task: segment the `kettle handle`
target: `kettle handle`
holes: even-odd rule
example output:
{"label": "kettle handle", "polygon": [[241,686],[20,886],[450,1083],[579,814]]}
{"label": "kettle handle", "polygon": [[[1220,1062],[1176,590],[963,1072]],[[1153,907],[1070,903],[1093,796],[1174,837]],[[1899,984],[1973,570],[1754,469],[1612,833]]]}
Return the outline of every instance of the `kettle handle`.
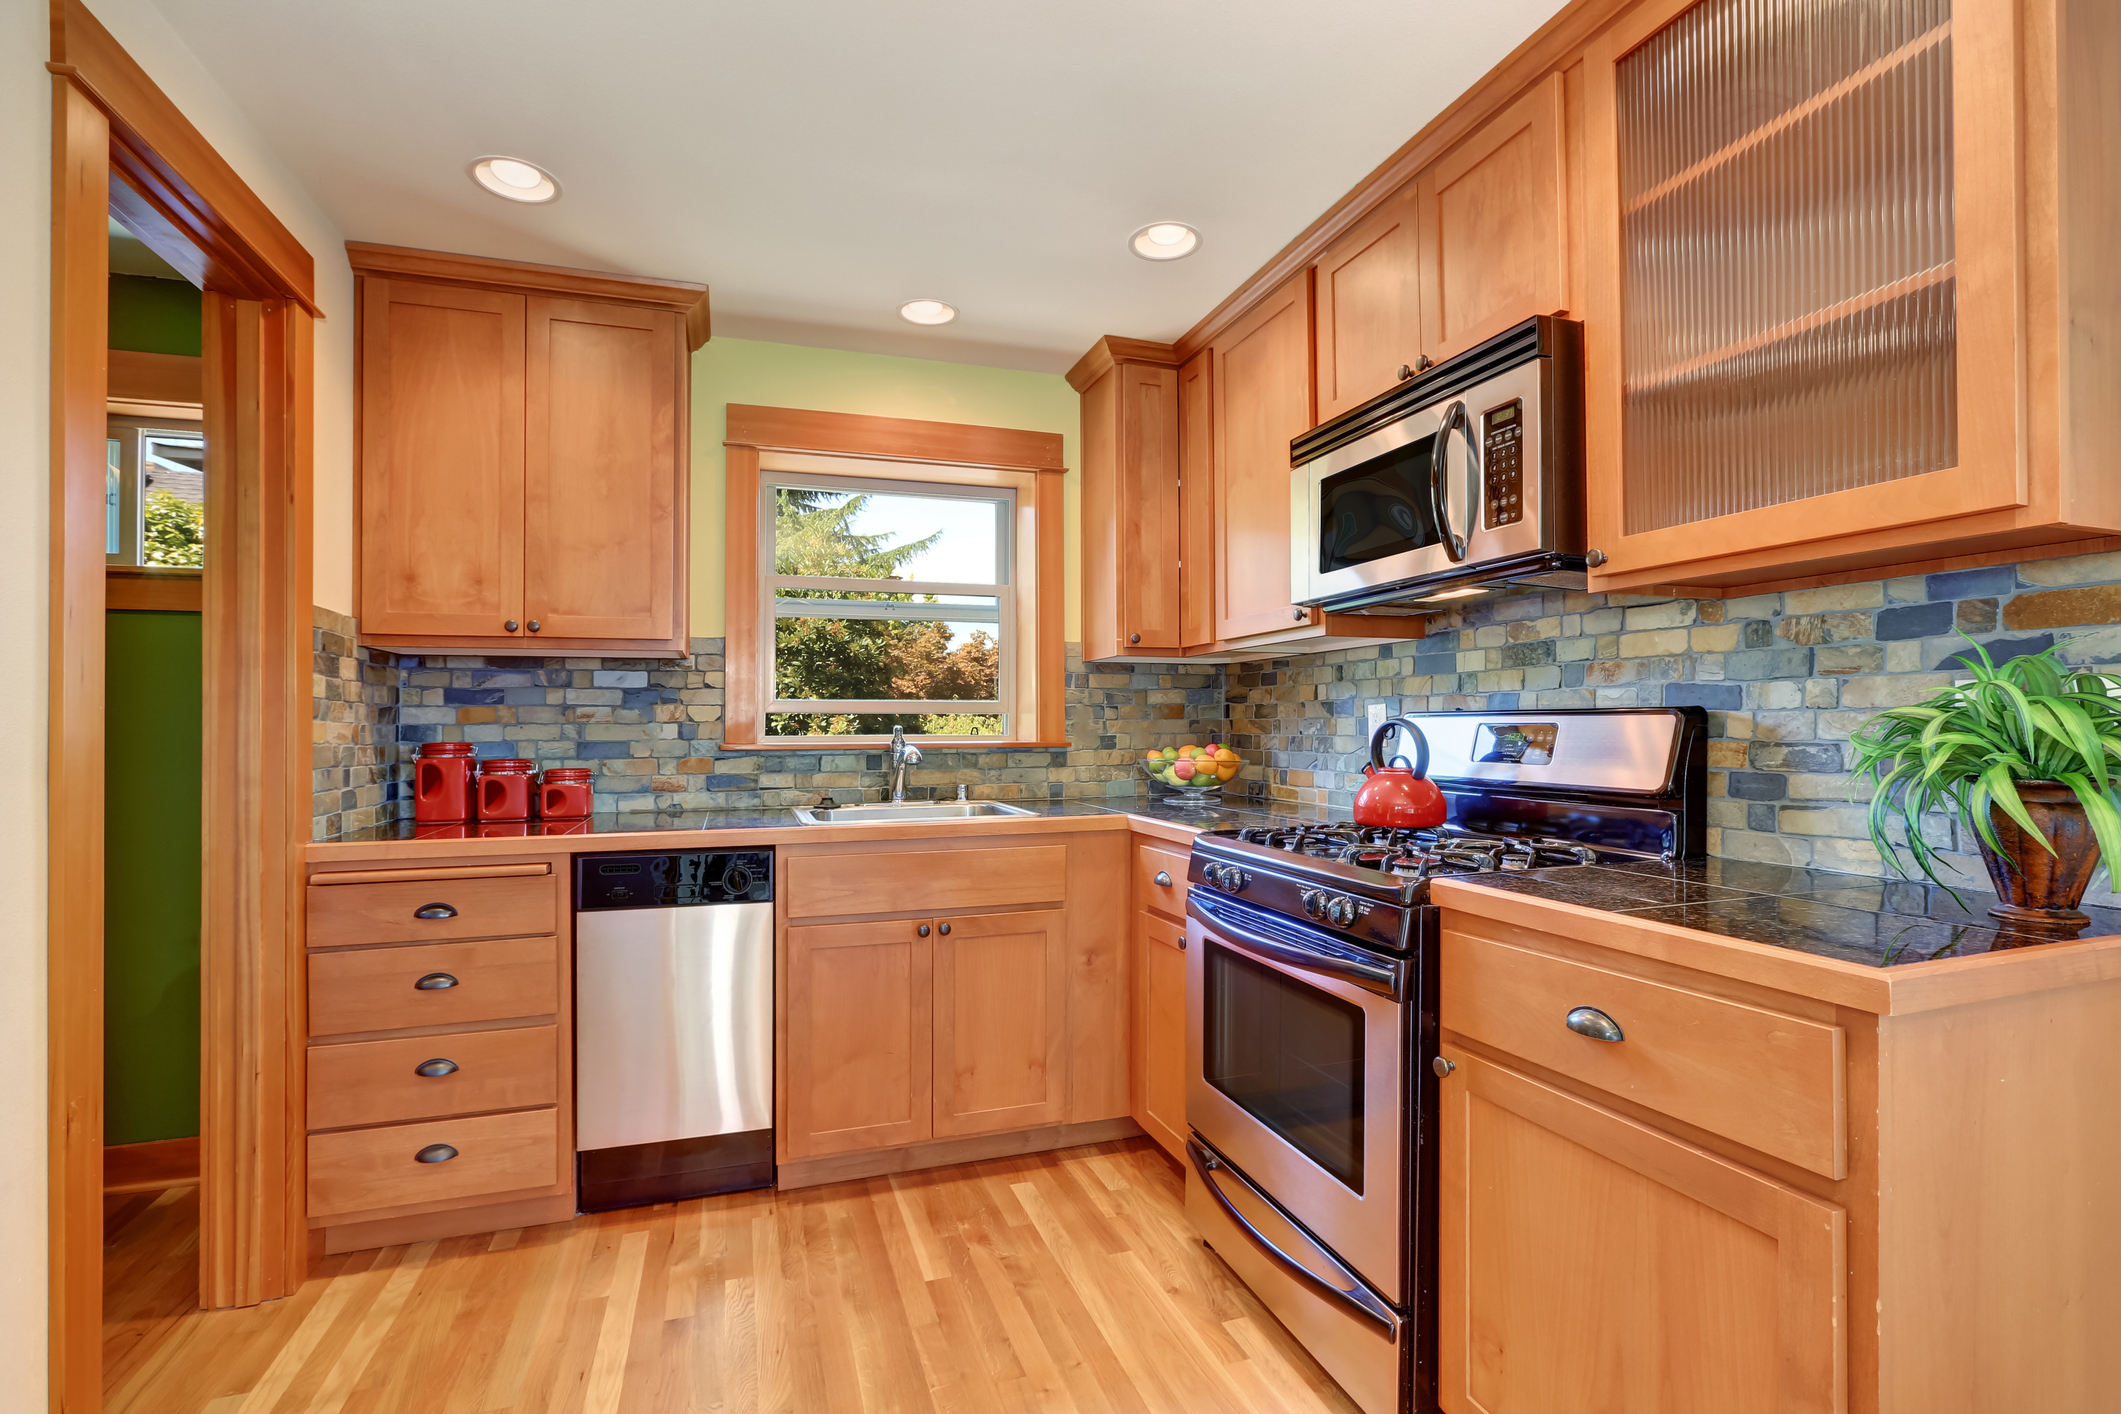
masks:
{"label": "kettle handle", "polygon": [[[1404,717],[1394,717],[1381,724],[1371,738],[1370,768],[1376,770],[1388,769],[1383,753],[1383,744],[1387,734],[1396,730],[1405,732],[1411,737],[1416,755],[1412,770],[1417,779],[1426,777],[1429,759],[1429,748],[1424,734],[1414,722]],[[1393,760],[1404,760],[1403,756],[1395,752]]]}

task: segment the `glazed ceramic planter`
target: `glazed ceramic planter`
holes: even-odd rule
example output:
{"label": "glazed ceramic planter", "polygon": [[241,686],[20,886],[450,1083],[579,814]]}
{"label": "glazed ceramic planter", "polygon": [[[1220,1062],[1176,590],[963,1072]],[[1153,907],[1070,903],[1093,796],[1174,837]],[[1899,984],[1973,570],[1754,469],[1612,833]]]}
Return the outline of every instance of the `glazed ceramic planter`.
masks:
{"label": "glazed ceramic planter", "polygon": [[[2015,783],[2027,813],[2038,828],[2039,837],[2030,836],[1999,806],[1991,804],[1990,813],[2000,852],[1975,836],[2000,902],[1989,910],[1997,918],[2030,923],[2082,924],[2089,919],[2078,907],[2100,860],[2098,845],[2084,809],[2068,786],[2056,781],[2020,780]],[[2041,846],[2040,837],[2053,846],[2053,854]]]}

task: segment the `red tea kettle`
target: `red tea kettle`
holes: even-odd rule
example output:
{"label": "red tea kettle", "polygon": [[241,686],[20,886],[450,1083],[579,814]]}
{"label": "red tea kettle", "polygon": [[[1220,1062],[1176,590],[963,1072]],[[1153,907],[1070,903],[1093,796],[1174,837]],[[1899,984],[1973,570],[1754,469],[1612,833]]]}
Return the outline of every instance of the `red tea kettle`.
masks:
{"label": "red tea kettle", "polygon": [[[1366,779],[1353,799],[1353,818],[1358,825],[1401,829],[1432,828],[1443,824],[1448,816],[1447,803],[1438,785],[1426,778],[1429,752],[1425,736],[1411,720],[1402,717],[1386,720],[1371,737],[1370,763],[1363,769]],[[1413,767],[1387,766],[1383,753],[1386,736],[1401,731],[1410,737],[1417,755]],[[1395,752],[1394,760],[1403,762],[1405,757]]]}

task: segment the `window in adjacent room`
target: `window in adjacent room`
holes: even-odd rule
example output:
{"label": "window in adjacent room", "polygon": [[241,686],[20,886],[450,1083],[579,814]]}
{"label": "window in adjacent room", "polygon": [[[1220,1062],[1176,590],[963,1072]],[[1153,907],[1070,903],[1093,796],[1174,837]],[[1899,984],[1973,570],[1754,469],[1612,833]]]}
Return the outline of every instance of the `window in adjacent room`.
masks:
{"label": "window in adjacent room", "polygon": [[205,475],[205,443],[200,423],[113,414],[107,421],[106,557],[110,564],[158,567],[201,567],[204,561]]}
{"label": "window in adjacent room", "polygon": [[919,480],[918,468],[904,467],[905,478],[880,479],[768,470],[760,475],[761,638],[770,650],[770,682],[763,706],[764,740],[879,738],[900,726],[908,736],[946,740],[1012,737],[1019,652],[1015,565],[1016,491],[1004,487]]}

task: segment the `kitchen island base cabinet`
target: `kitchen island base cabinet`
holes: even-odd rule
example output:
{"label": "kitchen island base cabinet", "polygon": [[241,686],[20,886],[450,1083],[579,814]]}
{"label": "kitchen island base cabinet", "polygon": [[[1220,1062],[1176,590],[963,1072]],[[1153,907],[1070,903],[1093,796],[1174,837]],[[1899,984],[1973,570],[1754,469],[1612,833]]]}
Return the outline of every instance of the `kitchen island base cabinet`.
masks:
{"label": "kitchen island base cabinet", "polygon": [[1439,1401],[1450,1414],[1536,1414],[1571,1407],[1621,1407],[1644,1414],[1826,1414],[1846,1407],[1846,1222],[1842,1209],[1508,1068],[1446,1046],[1457,1071],[1441,1089]]}

